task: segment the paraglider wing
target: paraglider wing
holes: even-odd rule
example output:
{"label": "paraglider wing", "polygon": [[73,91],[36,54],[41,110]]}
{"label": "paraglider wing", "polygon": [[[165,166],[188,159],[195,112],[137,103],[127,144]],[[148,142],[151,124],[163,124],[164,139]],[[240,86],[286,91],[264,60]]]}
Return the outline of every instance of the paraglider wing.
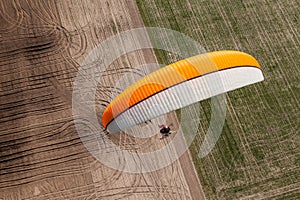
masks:
{"label": "paraglider wing", "polygon": [[157,117],[167,113],[194,103],[217,95],[223,93],[255,83],[264,80],[263,75],[258,62],[251,55],[237,51],[217,51],[198,55],[184,59],[166,66],[147,75],[127,88],[112,101],[105,110],[102,117],[103,126],[111,133],[115,133],[130,127]]}

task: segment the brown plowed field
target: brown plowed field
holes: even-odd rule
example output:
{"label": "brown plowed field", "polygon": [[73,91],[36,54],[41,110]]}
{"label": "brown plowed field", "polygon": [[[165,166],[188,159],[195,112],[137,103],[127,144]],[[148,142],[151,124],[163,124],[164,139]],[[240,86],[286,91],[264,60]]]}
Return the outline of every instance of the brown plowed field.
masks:
{"label": "brown plowed field", "polygon": [[[77,133],[72,114],[72,84],[82,61],[91,49],[105,39],[122,31],[144,26],[134,0],[100,1],[61,0],[55,1],[20,0],[10,1],[0,1],[0,77],[1,82],[0,95],[0,107],[1,111],[0,120],[0,199],[171,199],[204,199],[201,187],[190,158],[189,153],[185,153],[179,160],[167,167],[151,173],[130,174],[108,168],[96,160],[84,147]],[[121,58],[123,64],[115,63],[112,67],[114,73],[120,68],[135,66],[139,64],[157,62],[153,52],[149,50],[136,52]],[[157,137],[146,144],[153,147],[162,143]],[[117,75],[110,76],[112,87]],[[113,137],[122,137],[118,135]]]}

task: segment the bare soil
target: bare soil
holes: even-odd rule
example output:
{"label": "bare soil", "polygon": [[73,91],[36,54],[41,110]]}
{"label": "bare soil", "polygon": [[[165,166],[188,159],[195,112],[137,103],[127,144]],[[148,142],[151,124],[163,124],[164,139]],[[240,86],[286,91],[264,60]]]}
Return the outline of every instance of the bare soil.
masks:
{"label": "bare soil", "polygon": [[[95,45],[107,38],[122,31],[144,26],[134,0],[100,1],[93,0],[85,1],[73,0],[45,1],[27,0],[29,1],[19,0],[15,1],[0,1],[0,77],[1,82],[0,93],[0,199],[171,199],[205,199],[188,151],[178,160],[171,165],[155,172],[135,174],[126,173],[109,168],[97,161],[84,147],[76,131],[72,114],[72,84],[82,61]],[[121,59],[124,64],[114,63],[112,67],[117,75],[112,74],[109,82],[113,86],[119,72],[118,69],[156,61],[152,50],[135,52]],[[162,145],[158,135],[147,143],[151,148]],[[133,140],[134,146],[141,146],[137,141]],[[121,135],[116,135],[118,141],[122,141]]]}

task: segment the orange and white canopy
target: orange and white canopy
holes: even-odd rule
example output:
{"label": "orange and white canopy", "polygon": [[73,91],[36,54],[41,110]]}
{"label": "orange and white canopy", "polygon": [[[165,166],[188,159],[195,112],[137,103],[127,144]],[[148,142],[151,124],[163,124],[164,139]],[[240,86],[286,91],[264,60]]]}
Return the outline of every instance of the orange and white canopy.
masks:
{"label": "orange and white canopy", "polygon": [[264,80],[263,75],[257,60],[248,54],[237,51],[218,51],[198,55],[184,59],[166,66],[142,78],[127,88],[112,101],[105,110],[102,117],[102,121],[103,125],[109,132],[114,133],[138,124],[152,119],[167,113],[194,103],[217,95],[223,93],[255,83]]}

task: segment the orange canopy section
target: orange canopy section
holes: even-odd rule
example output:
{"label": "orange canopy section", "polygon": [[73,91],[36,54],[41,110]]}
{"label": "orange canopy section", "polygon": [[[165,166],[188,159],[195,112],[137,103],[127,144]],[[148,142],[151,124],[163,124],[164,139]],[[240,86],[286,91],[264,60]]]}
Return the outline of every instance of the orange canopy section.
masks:
{"label": "orange canopy section", "polygon": [[178,61],[151,73],[142,78],[138,81],[127,88],[112,101],[105,110],[102,117],[102,121],[104,128],[107,128],[108,124],[117,116],[129,108],[150,97],[168,88],[188,80],[214,72],[226,69],[245,66],[260,68],[259,63],[251,55],[237,51],[231,51],[219,51],[202,54]]}

